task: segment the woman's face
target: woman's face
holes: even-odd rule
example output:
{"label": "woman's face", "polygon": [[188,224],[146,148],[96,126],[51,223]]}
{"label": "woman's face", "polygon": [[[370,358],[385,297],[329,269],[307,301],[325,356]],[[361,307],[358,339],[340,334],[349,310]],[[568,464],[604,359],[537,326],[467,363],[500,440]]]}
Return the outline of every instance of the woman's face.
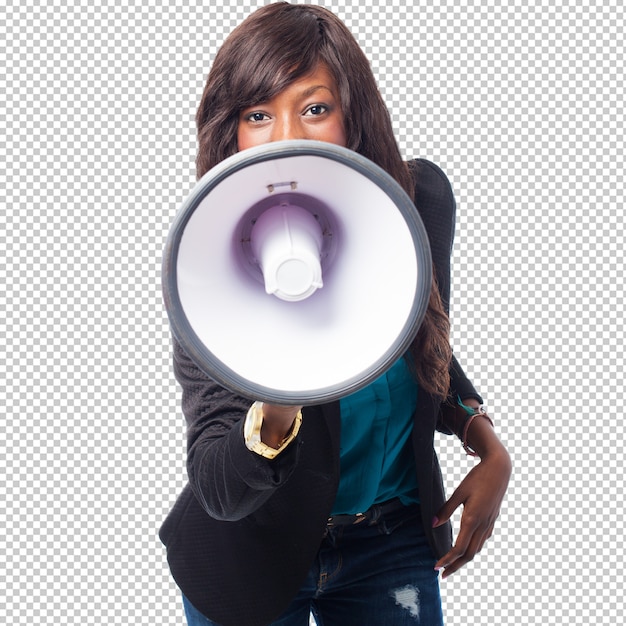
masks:
{"label": "woman's face", "polygon": [[321,65],[310,74],[292,83],[276,96],[270,100],[242,111],[238,122],[238,148],[241,150],[270,142],[291,139],[307,139],[323,141],[346,146],[346,137],[337,86],[327,68]]}

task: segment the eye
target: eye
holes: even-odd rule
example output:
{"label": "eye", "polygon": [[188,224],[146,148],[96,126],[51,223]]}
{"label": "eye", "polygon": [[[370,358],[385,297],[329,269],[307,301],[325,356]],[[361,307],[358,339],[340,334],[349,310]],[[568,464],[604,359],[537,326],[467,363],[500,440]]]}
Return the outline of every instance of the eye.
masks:
{"label": "eye", "polygon": [[262,122],[270,118],[264,113],[260,112],[253,112],[245,115],[245,120],[248,121],[255,123],[257,123]]}
{"label": "eye", "polygon": [[325,113],[330,109],[326,105],[320,104],[315,104],[307,108],[304,114],[310,116],[318,116]]}

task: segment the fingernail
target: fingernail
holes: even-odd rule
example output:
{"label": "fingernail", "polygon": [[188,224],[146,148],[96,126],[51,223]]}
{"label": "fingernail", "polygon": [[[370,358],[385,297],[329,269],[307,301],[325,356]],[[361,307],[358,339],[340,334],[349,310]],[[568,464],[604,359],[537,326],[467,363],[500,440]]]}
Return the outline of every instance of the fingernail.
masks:
{"label": "fingernail", "polygon": [[432,527],[435,527],[439,522],[439,518],[436,516],[434,516],[432,520]]}

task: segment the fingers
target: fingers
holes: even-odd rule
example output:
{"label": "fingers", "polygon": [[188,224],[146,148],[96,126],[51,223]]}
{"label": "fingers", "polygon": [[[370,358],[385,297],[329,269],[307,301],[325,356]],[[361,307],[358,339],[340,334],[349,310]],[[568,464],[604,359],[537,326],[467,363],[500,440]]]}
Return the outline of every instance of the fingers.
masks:
{"label": "fingers", "polygon": [[470,562],[481,549],[486,540],[485,536],[481,535],[473,539],[473,540],[467,547],[462,545],[457,542],[453,548],[436,563],[435,569],[439,571],[443,570],[442,577],[444,579],[457,571]]}
{"label": "fingers", "polygon": [[461,526],[456,542],[452,549],[435,564],[435,569],[439,571],[443,570],[442,578],[446,578],[460,569],[474,558],[477,553],[481,551],[486,541],[491,537],[494,527],[494,522],[485,527],[481,522],[473,522],[468,519],[462,519]]}
{"label": "fingers", "polygon": [[433,520],[433,527],[438,527],[446,523],[452,516],[455,510],[464,503],[466,497],[461,484],[454,492],[452,495],[439,510],[436,516]]}

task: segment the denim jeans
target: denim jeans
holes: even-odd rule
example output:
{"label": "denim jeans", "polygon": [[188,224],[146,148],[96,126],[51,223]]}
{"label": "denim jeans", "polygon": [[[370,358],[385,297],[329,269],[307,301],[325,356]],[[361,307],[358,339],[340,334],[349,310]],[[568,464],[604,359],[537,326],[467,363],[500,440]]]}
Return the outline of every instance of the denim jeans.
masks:
{"label": "denim jeans", "polygon": [[[336,526],[328,529],[315,561],[302,588],[283,615],[269,626],[309,626],[310,613],[318,626],[443,626],[443,620],[438,575],[434,570],[435,559],[425,537],[417,505],[386,515],[372,523],[365,521],[354,525]],[[188,626],[220,626],[202,615],[183,597]]]}

